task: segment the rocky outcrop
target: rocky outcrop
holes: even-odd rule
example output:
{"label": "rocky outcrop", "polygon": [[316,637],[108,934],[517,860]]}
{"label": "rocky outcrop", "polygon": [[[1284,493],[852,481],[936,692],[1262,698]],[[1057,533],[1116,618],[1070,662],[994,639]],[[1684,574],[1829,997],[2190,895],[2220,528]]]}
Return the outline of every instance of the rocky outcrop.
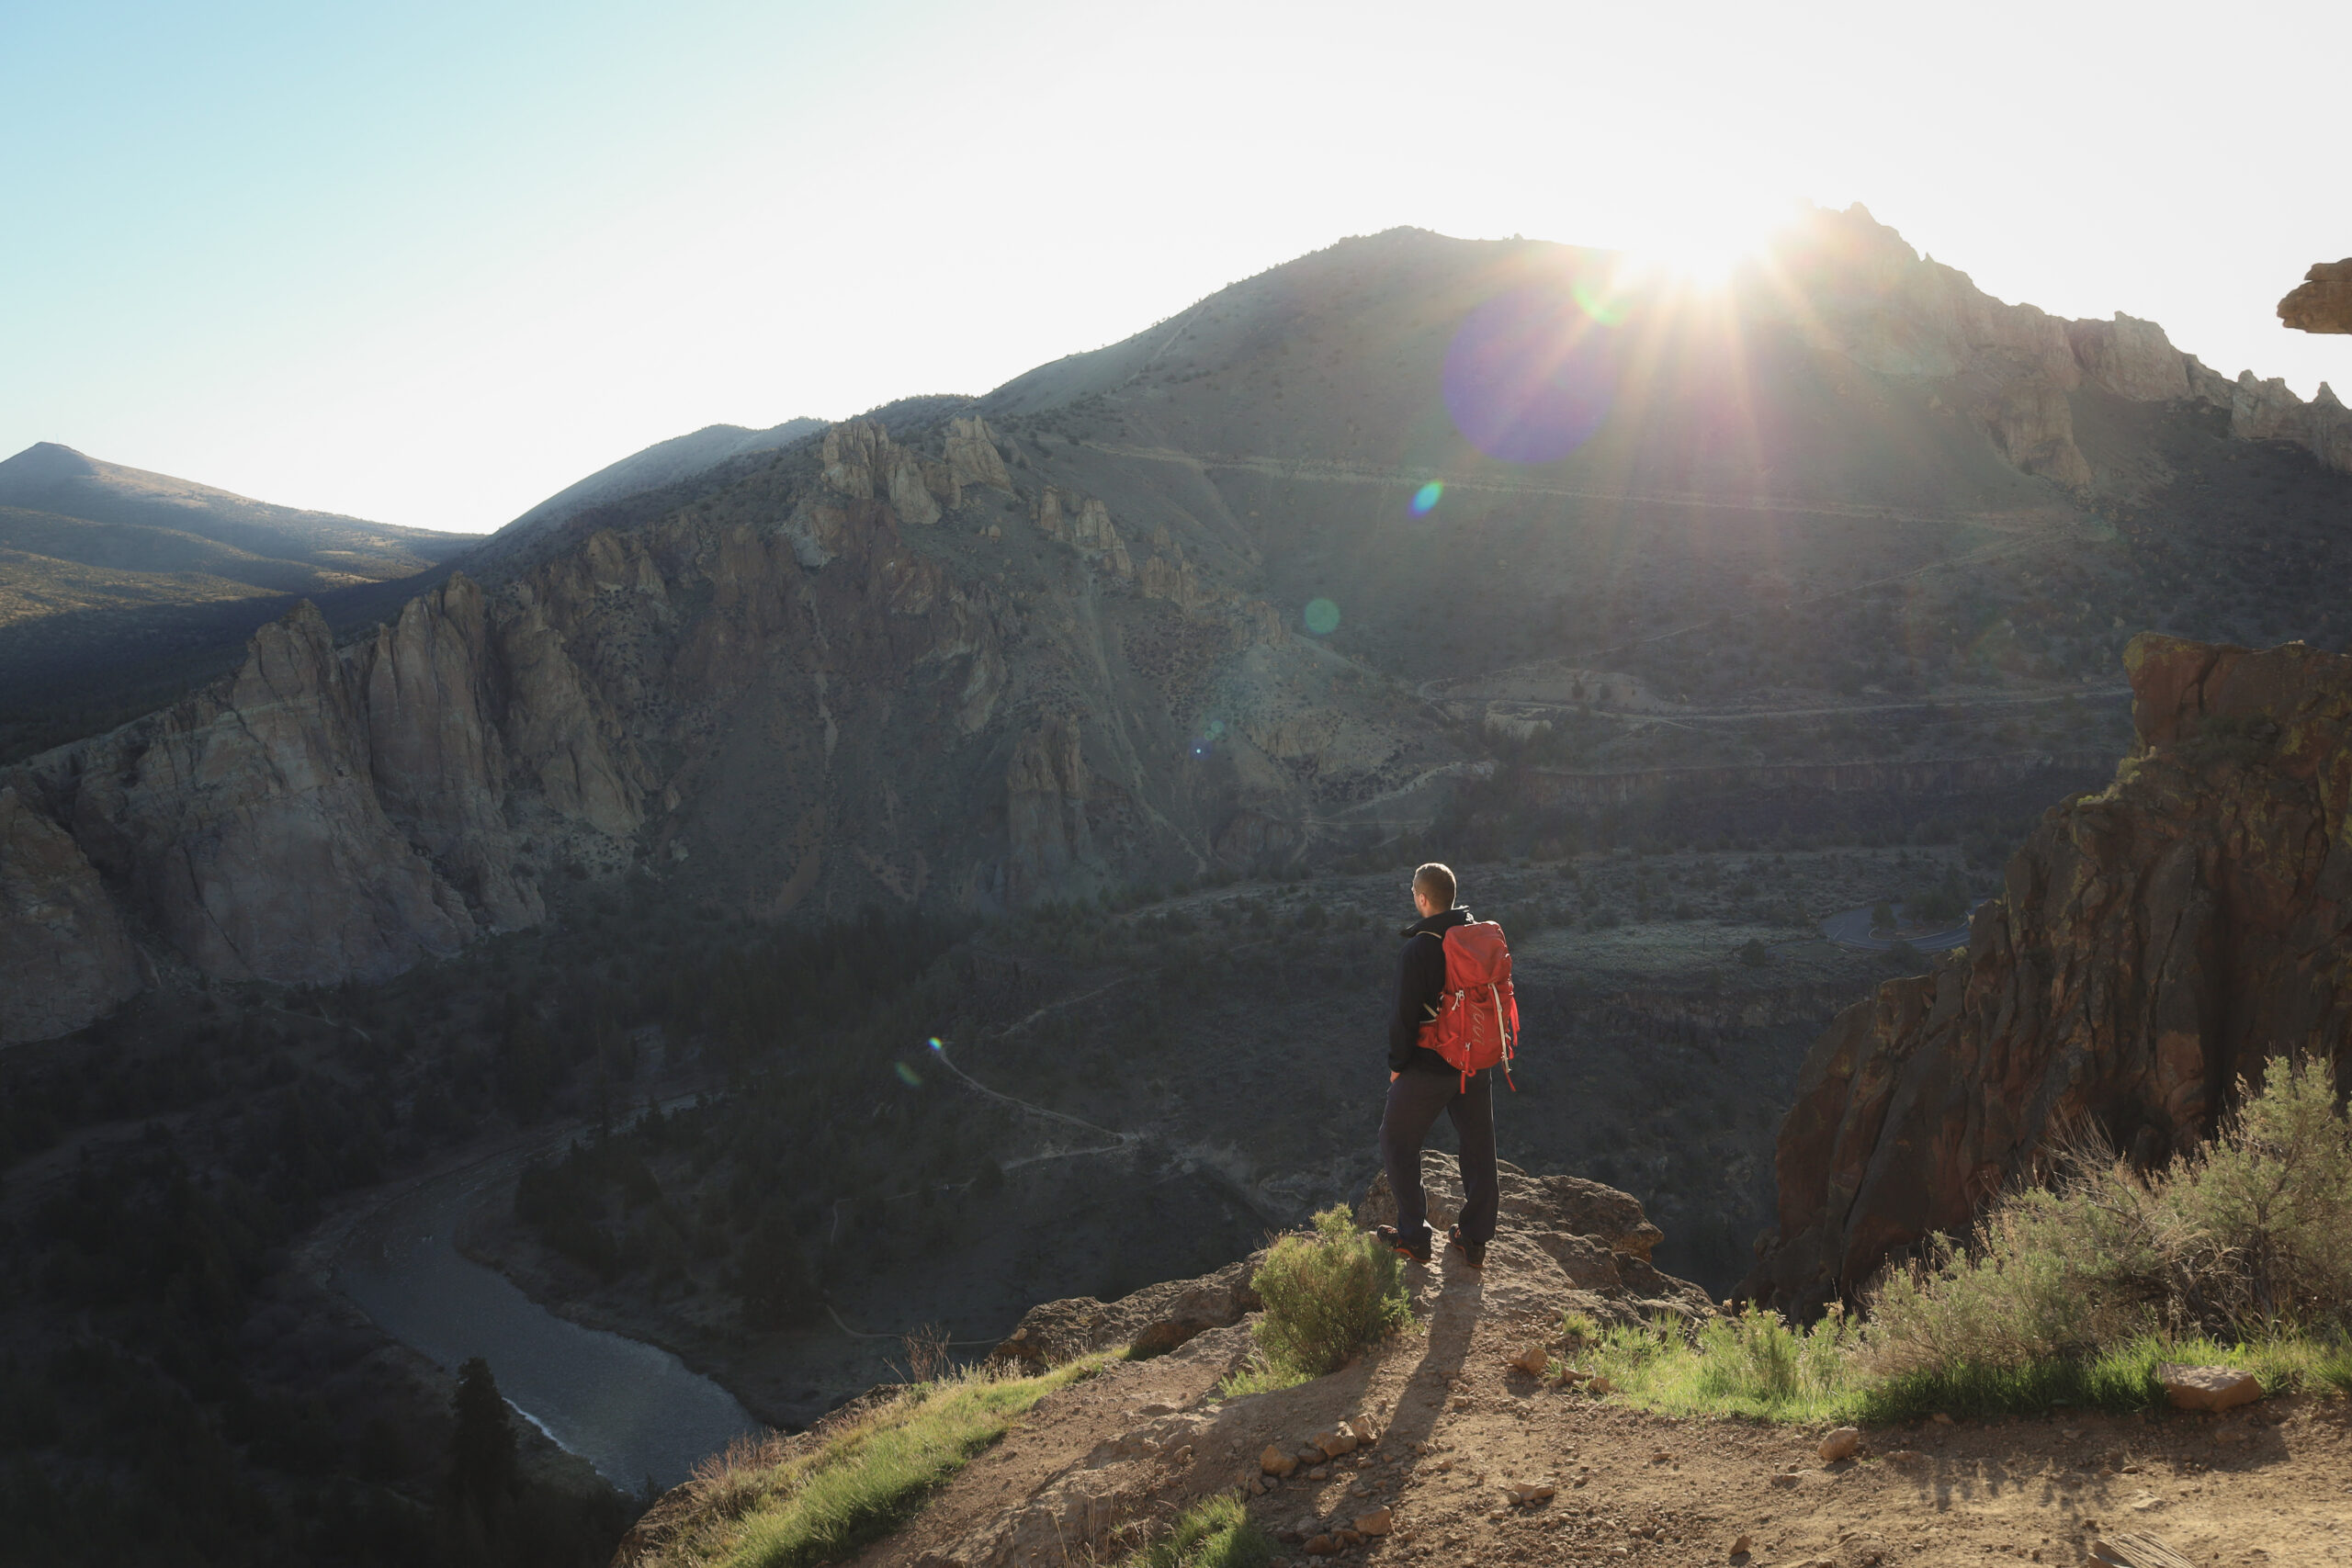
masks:
{"label": "rocky outcrop", "polygon": [[[1981,293],[1966,275],[1922,256],[1858,204],[1842,212],[1814,211],[1791,230],[1775,257],[1779,276],[1794,286],[1798,327],[1859,363],[1891,377],[1957,382],[1958,399],[2011,466],[2081,491],[2096,478],[2075,440],[2070,395],[2087,384],[2134,402],[2196,400],[2233,409],[2233,436],[2294,441],[2330,467],[2352,472],[2352,434],[2332,392],[2307,407],[2278,382],[2256,383],[2248,372],[2234,386],[2173,345],[2160,325],[2118,313],[2111,321],[2060,321],[2028,304],[2010,305]],[[2352,261],[2313,267],[2309,282],[2279,303],[2288,324],[2351,318]],[[1789,310],[1775,294],[1750,302],[1766,316]]]}
{"label": "rocky outcrop", "polygon": [[208,975],[300,983],[388,977],[429,953],[453,953],[478,927],[458,893],[396,830],[376,792],[364,685],[335,649],[324,620],[307,604],[254,635],[243,669],[224,683],[119,731],[33,763],[94,864],[127,886],[169,942]]}
{"label": "rocky outcrop", "polygon": [[2095,1128],[2143,1165],[2171,1157],[2206,1137],[2237,1086],[2274,1054],[2308,1051],[2352,1072],[2352,659],[2293,645],[2260,653],[2143,635],[2127,650],[2139,746],[2107,789],[2053,808],[2007,867],[2003,896],[1976,910],[1966,956],[1946,957],[1929,975],[1889,982],[1838,1019],[1809,1053],[1778,1147],[1779,1219],[1743,1292],[1797,1308],[1859,1291],[1887,1259],[1935,1233],[1963,1234],[1979,1204],[2006,1184],[2029,1178],[2052,1144],[2075,1129]]}
{"label": "rocky outcrop", "polygon": [[1033,1307],[991,1354],[992,1358],[1040,1366],[1055,1365],[1098,1349],[1124,1349],[1139,1356],[1165,1353],[1210,1330],[1232,1325],[1263,1304],[1249,1280],[1264,1254],[1259,1253],[1197,1280],[1163,1282],[1107,1303],[1091,1296],[1060,1300]]}
{"label": "rocky outcrop", "polygon": [[2072,407],[2063,388],[2044,377],[2030,376],[1994,383],[1972,406],[2003,457],[2020,471],[2045,477],[2075,491],[2088,488],[2092,478],[2090,467],[2074,439]]}
{"label": "rocky outcrop", "polygon": [[[1563,1175],[1536,1177],[1500,1162],[1498,1232],[1490,1244],[1485,1271],[1485,1303],[1489,1312],[1543,1316],[1555,1323],[1566,1309],[1585,1311],[1602,1323],[1634,1323],[1665,1311],[1686,1318],[1703,1317],[1714,1307],[1702,1287],[1660,1272],[1649,1260],[1663,1234],[1647,1220],[1637,1199],[1597,1182]],[[1435,1150],[1423,1150],[1421,1173],[1432,1226],[1441,1235],[1461,1207],[1463,1193],[1457,1161]],[[1385,1172],[1375,1178],[1354,1212],[1358,1224],[1365,1228],[1395,1222],[1395,1201]]]}
{"label": "rocky outcrop", "polygon": [[2336,262],[2315,264],[2306,274],[2306,281],[2280,299],[2276,311],[2284,325],[2291,329],[2320,333],[2352,333],[2352,257]]}
{"label": "rocky outcrop", "polygon": [[[821,452],[825,482],[843,496],[859,501],[878,500],[888,502],[899,521],[920,526],[934,525],[943,514],[921,457],[914,451],[893,442],[879,423],[856,419],[830,428],[823,436]],[[956,495],[944,474],[940,479],[952,504]]]}
{"label": "rocky outcrop", "polygon": [[982,418],[950,418],[944,446],[949,478],[956,487],[985,486],[1011,493],[1012,485],[993,434]]}
{"label": "rocky outcrop", "polygon": [[16,788],[0,787],[0,1044],[49,1038],[78,1029],[108,1011],[141,987],[138,955],[95,870],[69,833],[33,807]]}
{"label": "rocky outcrop", "polygon": [[519,866],[507,795],[519,784],[553,815],[614,835],[635,830],[639,794],[571,663],[525,595],[494,618],[480,588],[461,575],[413,602],[372,638],[338,651],[324,621],[308,603],[256,633],[235,676],[122,729],[35,758],[19,772],[20,786],[70,829],[80,852],[174,950],[209,976],[302,984],[385,978],[483,932],[536,924],[545,908],[529,872]]}
{"label": "rocky outcrop", "polygon": [[1136,572],[1129,552],[1111,519],[1107,507],[1099,499],[1064,494],[1053,486],[1046,486],[1039,497],[1035,516],[1036,526],[1046,536],[1101,563],[1121,579],[1132,579]]}
{"label": "rocky outcrop", "polygon": [[2069,323],[2067,339],[2086,378],[2131,401],[2155,401],[2186,399],[2190,395],[2187,356],[2172,345],[2162,326],[2117,312],[2111,321],[2078,321]]}
{"label": "rocky outcrop", "polygon": [[1087,809],[1090,776],[1082,752],[1080,722],[1075,716],[1049,715],[1039,718],[1016,744],[1006,772],[1009,893],[1015,903],[1024,903],[1072,885],[1102,868],[1094,848]]}
{"label": "rocky outcrop", "polygon": [[[1489,1310],[1558,1313],[1570,1305],[1595,1312],[1603,1321],[1637,1321],[1645,1313],[1666,1310],[1686,1316],[1705,1315],[1713,1307],[1702,1288],[1660,1273],[1649,1260],[1663,1234],[1647,1220],[1637,1199],[1600,1183],[1567,1176],[1532,1176],[1504,1161],[1500,1164],[1499,1232],[1490,1248],[1487,1278]],[[1091,1297],[1051,1302],[1031,1309],[991,1356],[1038,1366],[1057,1364],[1096,1350],[1125,1349],[1138,1355],[1160,1354],[1211,1330],[1229,1326],[1263,1306],[1250,1280],[1265,1255],[1261,1252],[1201,1279],[1161,1283],[1108,1303]],[[1423,1154],[1423,1179],[1433,1225],[1442,1233],[1463,1201],[1458,1167],[1453,1157],[1430,1149]],[[1395,1202],[1385,1174],[1376,1176],[1354,1211],[1357,1224],[1366,1229],[1396,1220]]]}
{"label": "rocky outcrop", "polygon": [[2306,405],[2279,378],[2257,381],[2250,371],[2243,373],[2234,388],[2232,407],[2231,435],[2245,439],[2286,441],[2308,448],[2327,467],[2352,472],[2352,417],[2326,382],[2322,384],[2312,401]]}

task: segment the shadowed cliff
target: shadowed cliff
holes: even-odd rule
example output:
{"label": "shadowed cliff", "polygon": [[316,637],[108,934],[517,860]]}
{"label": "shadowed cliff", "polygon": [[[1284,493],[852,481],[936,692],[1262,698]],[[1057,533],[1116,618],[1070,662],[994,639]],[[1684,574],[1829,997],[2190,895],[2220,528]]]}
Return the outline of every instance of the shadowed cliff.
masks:
{"label": "shadowed cliff", "polygon": [[2352,1068],[2352,660],[2293,645],[2259,652],[2143,635],[2128,649],[2139,750],[2123,761],[2110,787],[2053,807],[2007,867],[2004,895],[1976,910],[1967,950],[1944,956],[1930,975],[1888,982],[1838,1020],[1809,1054],[1778,1148],[1779,1220],[1742,1292],[1798,1309],[1857,1292],[1885,1261],[1934,1233],[1963,1234],[1978,1206],[2006,1184],[2031,1178],[2038,1160],[2072,1130],[2095,1128],[2144,1167],[2197,1145],[2266,1058],[2284,1054],[2332,1058],[2339,1074]]}

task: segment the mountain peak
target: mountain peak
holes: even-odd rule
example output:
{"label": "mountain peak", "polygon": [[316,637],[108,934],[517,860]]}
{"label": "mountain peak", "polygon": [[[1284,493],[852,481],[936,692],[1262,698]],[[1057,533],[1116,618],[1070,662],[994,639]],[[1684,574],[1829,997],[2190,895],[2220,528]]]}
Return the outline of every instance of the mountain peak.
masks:
{"label": "mountain peak", "polygon": [[99,467],[85,455],[64,445],[44,441],[35,443],[10,457],[0,461],[0,474],[24,480],[52,480],[95,475]]}

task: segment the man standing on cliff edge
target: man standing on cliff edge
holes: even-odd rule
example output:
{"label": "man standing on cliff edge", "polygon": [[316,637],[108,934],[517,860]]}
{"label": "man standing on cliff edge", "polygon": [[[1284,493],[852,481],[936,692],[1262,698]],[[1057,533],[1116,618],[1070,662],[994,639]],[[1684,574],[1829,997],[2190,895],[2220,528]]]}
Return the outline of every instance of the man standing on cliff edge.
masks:
{"label": "man standing on cliff edge", "polygon": [[1480,1268],[1497,1224],[1498,1182],[1489,1072],[1462,1070],[1424,1043],[1424,1031],[1433,1032],[1447,995],[1446,931],[1473,923],[1469,909],[1455,906],[1456,880],[1449,867],[1433,862],[1417,868],[1410,888],[1419,919],[1405,930],[1388,1044],[1389,1087],[1380,1134],[1382,1157],[1397,1212],[1396,1224],[1376,1228],[1379,1241],[1423,1265],[1430,1260],[1432,1244],[1420,1171],[1420,1145],[1442,1111],[1451,1117],[1458,1137],[1464,1201],[1461,1213],[1448,1234],[1448,1243],[1472,1269]]}

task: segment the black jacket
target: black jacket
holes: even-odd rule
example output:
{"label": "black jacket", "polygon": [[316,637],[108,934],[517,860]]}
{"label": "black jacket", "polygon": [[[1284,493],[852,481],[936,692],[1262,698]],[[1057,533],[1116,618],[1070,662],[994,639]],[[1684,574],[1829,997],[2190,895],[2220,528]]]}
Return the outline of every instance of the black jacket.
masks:
{"label": "black jacket", "polygon": [[1394,1073],[1415,1069],[1458,1076],[1458,1072],[1433,1051],[1417,1045],[1420,1026],[1436,1016],[1436,1006],[1444,992],[1445,967],[1442,931],[1470,922],[1473,917],[1467,908],[1456,907],[1406,927],[1399,963],[1396,996],[1389,1028],[1388,1066]]}

